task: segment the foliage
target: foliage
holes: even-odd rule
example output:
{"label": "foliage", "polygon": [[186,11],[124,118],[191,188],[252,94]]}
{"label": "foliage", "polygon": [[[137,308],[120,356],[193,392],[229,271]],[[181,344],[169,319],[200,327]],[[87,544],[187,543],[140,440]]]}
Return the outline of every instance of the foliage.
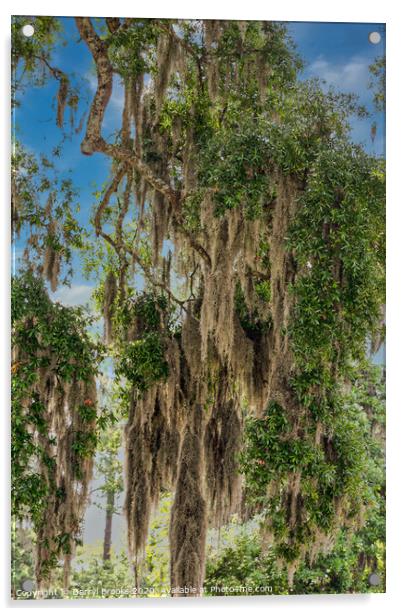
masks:
{"label": "foliage", "polygon": [[[264,550],[261,546],[261,539],[258,533],[240,534],[232,546],[225,548],[217,555],[212,556],[207,562],[207,569],[204,587],[207,595],[236,594],[233,589],[239,588],[238,594],[245,595],[244,588],[250,588],[247,594],[267,594],[267,591],[257,590],[271,587],[271,594],[312,594],[361,593],[384,592],[384,544],[375,529],[378,522],[376,515],[371,515],[364,529],[349,538],[344,531],[340,532],[334,547],[329,554],[319,556],[315,564],[311,566],[307,560],[298,566],[295,574],[293,588],[289,588],[285,573],[278,567],[277,558],[272,549]],[[374,572],[380,575],[381,582],[379,586],[370,586],[369,575]],[[374,555],[374,563],[367,565],[365,558],[369,553]],[[218,590],[226,587],[233,590]],[[376,540],[372,542],[374,535]]]}
{"label": "foliage", "polygon": [[[118,456],[122,443],[121,426],[111,425],[100,434],[97,450],[97,456],[95,464],[96,470],[96,474],[98,478],[102,478],[103,482],[97,489],[104,497],[111,492],[118,495],[123,491],[123,466]],[[117,513],[117,508],[115,508],[113,513]]]}
{"label": "foliage", "polygon": [[[54,552],[50,547],[49,538],[37,543],[39,549],[46,549],[48,556],[39,563],[42,575],[46,577],[57,562],[57,555],[70,554],[70,534],[49,517],[54,502],[57,511],[61,503],[66,503],[66,488],[62,481],[67,480],[70,466],[74,481],[78,484],[86,481],[89,467],[87,461],[93,457],[98,438],[98,426],[103,426],[105,418],[96,414],[96,401],[85,392],[93,391],[93,382],[100,356],[100,350],[87,334],[88,319],[81,308],[67,308],[50,300],[43,282],[28,271],[12,279],[12,333],[13,353],[12,376],[12,429],[11,452],[12,474],[12,512],[17,521],[29,518],[36,533],[40,534],[48,526],[53,530],[51,522],[55,523],[56,535],[50,539],[55,542]],[[59,432],[53,430],[60,403],[64,406],[69,384],[77,390],[72,394],[79,407],[75,409],[70,397],[67,402],[73,429],[59,424]],[[68,459],[64,459],[64,444],[66,437],[70,443]],[[62,430],[70,430],[68,437]],[[58,385],[55,391],[53,385],[56,380]],[[62,462],[63,474],[58,468]],[[49,414],[49,409],[53,410],[53,416]],[[84,384],[81,392],[80,383]]]}
{"label": "foliage", "polygon": [[[249,218],[259,218],[268,211],[275,197],[275,169],[279,167],[285,174],[295,174],[301,178],[310,172],[314,178],[314,170],[310,168],[315,164],[321,152],[330,153],[334,147],[341,153],[348,130],[347,119],[352,115],[365,116],[365,110],[357,104],[353,96],[338,94],[331,91],[325,95],[314,80],[289,84],[286,90],[279,90],[274,80],[268,90],[263,107],[255,106],[252,96],[244,101],[235,93],[225,106],[225,122],[218,124],[211,120],[205,136],[205,144],[200,151],[198,195],[207,189],[212,191],[216,215],[223,215],[226,210],[241,206]],[[347,148],[344,154],[345,161],[353,154]],[[364,156],[361,150],[360,159]]]}
{"label": "foliage", "polygon": [[[45,78],[45,74],[40,70],[44,68],[45,63],[44,61],[48,62],[57,40],[58,35],[60,31],[60,21],[54,17],[38,16],[13,16],[11,27],[12,49],[11,58],[13,74],[12,95],[12,104],[18,104],[15,97],[18,90],[22,89],[24,77],[28,77],[28,85],[43,85]],[[22,29],[25,24],[31,24],[34,28],[35,36],[27,37],[22,34]]]}
{"label": "foliage", "polygon": [[21,524],[16,523],[15,518],[12,518],[11,531],[12,562],[11,577],[12,597],[17,597],[17,590],[22,590],[24,581],[33,581],[35,576],[34,572],[33,551],[35,536],[33,530],[25,527]]}
{"label": "foliage", "polygon": [[[384,424],[385,398],[384,381],[381,368],[364,363],[354,376],[352,389],[345,399],[348,420],[337,418],[334,429],[337,473],[322,464],[314,470],[314,489],[324,488],[310,510],[312,516],[319,514],[323,524],[331,509],[326,506],[326,483],[334,492],[338,481],[348,481],[350,490],[357,493],[361,489],[370,494],[370,503],[361,529],[351,531],[342,526],[337,532],[334,544],[327,554],[319,554],[313,563],[308,552],[297,567],[292,588],[288,586],[286,576],[279,565],[278,550],[268,542],[263,543],[259,532],[241,533],[229,546],[210,556],[207,565],[206,590],[211,594],[219,594],[215,587],[271,585],[273,594],[385,592],[385,509]],[[246,433],[247,446],[242,462],[250,492],[262,505],[270,507],[275,532],[284,531],[281,511],[270,505],[266,489],[271,479],[289,470],[301,470],[304,477],[309,474],[308,467],[317,463],[317,452],[313,447],[297,452],[297,462],[293,456],[292,443],[280,440],[287,419],[280,408],[271,408],[266,419],[250,421]],[[370,585],[369,578],[371,573],[378,573],[381,581],[378,587]],[[314,494],[310,490],[308,499]]]}
{"label": "foliage", "polygon": [[127,344],[124,350],[124,355],[120,357],[119,365],[117,369],[117,374],[124,377],[135,387],[142,391],[146,390],[154,383],[168,375],[168,368],[159,337],[156,333],[150,333],[145,335],[142,339],[131,342]]}
{"label": "foliage", "polygon": [[[56,369],[60,379],[70,379],[74,374],[85,379],[94,372],[99,354],[99,350],[95,343],[91,341],[85,329],[90,321],[82,307],[66,307],[57,302],[52,302],[49,298],[43,281],[35,276],[30,272],[24,272],[12,279],[11,304],[11,318],[13,337],[13,341],[23,347],[26,352],[32,351],[32,354],[39,349],[45,351],[54,352],[57,358]],[[23,325],[24,319],[31,319],[30,328],[26,333]],[[27,370],[26,374],[28,382],[37,375]],[[23,366],[14,367],[14,373],[23,369]],[[42,362],[45,366],[49,359],[44,355]]]}
{"label": "foliage", "polygon": [[370,72],[372,76],[372,80],[370,82],[370,86],[373,90],[374,94],[373,98],[375,107],[377,111],[384,111],[385,109],[386,97],[385,99],[386,81],[386,64],[385,55],[380,57],[376,58],[375,62],[369,67]]}
{"label": "foliage", "polygon": [[172,495],[168,493],[162,497],[158,510],[151,523],[145,557],[142,569],[142,585],[149,588],[154,588],[156,596],[167,595],[161,590],[169,587],[169,561],[168,538],[169,520],[172,502]]}
{"label": "foliage", "polygon": [[118,553],[112,552],[111,559],[106,562],[102,560],[101,547],[95,546],[91,549],[85,548],[79,548],[72,576],[72,580],[67,597],[72,599],[93,598],[125,598],[135,596],[132,591],[133,587],[132,574],[130,570],[130,564],[126,554],[123,550]]}
{"label": "foliage", "polygon": [[168,365],[165,358],[164,336],[169,335],[170,326],[168,304],[165,295],[157,295],[149,292],[145,292],[129,299],[121,311],[116,313],[116,320],[121,332],[127,336],[127,330],[131,330],[127,340],[123,337],[116,353],[117,362],[116,369],[116,375],[124,378],[134,387],[140,391],[145,391],[153,384],[167,377],[169,372]]}
{"label": "foliage", "polygon": [[44,155],[37,156],[29,152],[20,141],[15,140],[11,160],[12,184],[12,213],[14,240],[23,236],[25,246],[23,256],[24,265],[37,273],[43,273],[46,254],[51,250],[57,253],[60,263],[59,270],[64,263],[67,267],[63,280],[66,284],[73,274],[71,267],[73,252],[83,247],[84,230],[76,220],[80,207],[76,200],[78,196],[71,179],[60,177],[57,168],[57,160],[60,156],[58,149],[53,150],[54,159],[50,160]]}
{"label": "foliage", "polygon": [[367,337],[373,335],[379,319],[379,309],[384,300],[385,282],[384,261],[385,247],[384,177],[382,163],[373,159],[354,146],[341,142],[332,144],[332,148],[321,151],[308,176],[306,188],[300,201],[301,206],[290,233],[289,242],[301,271],[294,287],[296,304],[291,332],[296,357],[305,374],[312,373],[318,369],[324,372],[331,362],[336,362],[339,367],[347,367],[351,358],[364,358]]}
{"label": "foliage", "polygon": [[227,547],[207,560],[206,575],[204,585],[205,595],[250,595],[269,594],[268,588],[272,589],[272,594],[288,594],[286,576],[276,566],[273,552],[262,553],[259,535],[255,532],[241,533],[235,540],[232,546]]}
{"label": "foliage", "polygon": [[145,52],[150,44],[155,44],[158,30],[156,21],[148,19],[133,19],[128,27],[118,32],[114,36],[110,36],[111,44],[109,50],[109,56],[116,71],[124,78],[134,78],[138,75],[151,70],[151,65]]}
{"label": "foliage", "polygon": [[[354,556],[363,539],[368,563],[377,561],[385,540],[384,514],[385,477],[383,453],[384,423],[384,400],[382,375],[379,369],[363,364],[362,368],[355,372],[354,385],[350,393],[333,402],[334,406],[326,408],[327,417],[320,416],[325,437],[326,449],[322,449],[316,439],[314,423],[310,438],[296,440],[292,438],[288,418],[279,404],[271,402],[264,418],[258,419],[249,418],[246,423],[246,444],[241,456],[241,467],[245,475],[249,499],[263,509],[268,520],[262,526],[272,532],[276,542],[272,552],[278,557],[291,561],[300,557],[300,545],[309,544],[310,556],[314,553],[315,526],[326,532],[331,529],[338,533],[340,549],[353,551]],[[291,543],[288,538],[291,533],[288,524],[288,510],[281,505],[281,494],[274,486],[286,482],[288,476],[295,473],[301,474],[299,497],[307,514],[305,518],[298,510],[294,515],[302,515]],[[347,531],[351,523],[362,514],[362,506],[364,516],[368,511],[369,521],[355,536],[353,547],[347,547],[347,540],[351,538]],[[338,497],[348,498],[347,508],[340,511],[336,505]]]}
{"label": "foliage", "polygon": [[244,207],[249,217],[253,218],[261,215],[263,204],[271,200],[270,191],[270,176],[265,171],[268,165],[270,149],[269,137],[265,131],[256,131],[255,124],[255,117],[244,116],[244,109],[234,104],[226,112],[229,117],[233,117],[233,121],[227,121],[222,129],[217,131],[202,153],[203,159],[201,170],[201,188],[206,187],[214,189],[214,198],[215,210],[217,214],[223,214],[225,210],[240,206]]}

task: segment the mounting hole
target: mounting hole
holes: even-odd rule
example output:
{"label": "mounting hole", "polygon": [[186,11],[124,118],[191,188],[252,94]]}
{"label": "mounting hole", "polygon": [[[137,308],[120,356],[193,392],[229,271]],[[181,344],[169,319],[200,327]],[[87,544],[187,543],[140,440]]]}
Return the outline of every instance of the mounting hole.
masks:
{"label": "mounting hole", "polygon": [[379,586],[381,582],[381,580],[380,576],[376,573],[371,573],[368,579],[370,585],[373,586]]}
{"label": "mounting hole", "polygon": [[22,588],[24,591],[31,592],[33,591],[35,586],[32,580],[24,580],[22,583]]}
{"label": "mounting hole", "polygon": [[380,43],[381,39],[381,35],[379,32],[375,31],[370,33],[368,38],[369,38],[370,43],[375,44],[376,44]]}
{"label": "mounting hole", "polygon": [[33,36],[35,31],[33,26],[30,24],[25,24],[22,28],[22,32],[24,36],[28,37],[32,37]]}

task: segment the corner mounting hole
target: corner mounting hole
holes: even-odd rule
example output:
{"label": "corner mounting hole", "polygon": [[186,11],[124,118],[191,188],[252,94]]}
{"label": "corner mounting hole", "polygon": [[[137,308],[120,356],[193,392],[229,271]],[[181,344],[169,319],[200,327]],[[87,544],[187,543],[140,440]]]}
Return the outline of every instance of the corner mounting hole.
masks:
{"label": "corner mounting hole", "polygon": [[381,40],[381,36],[379,32],[378,32],[375,31],[370,33],[368,38],[369,38],[370,43],[374,44],[378,44]]}
{"label": "corner mounting hole", "polygon": [[25,24],[22,28],[22,32],[24,36],[28,37],[32,37],[35,31],[33,26],[30,24]]}
{"label": "corner mounting hole", "polygon": [[373,586],[379,586],[381,582],[381,580],[380,576],[376,573],[371,573],[368,579],[370,585]]}

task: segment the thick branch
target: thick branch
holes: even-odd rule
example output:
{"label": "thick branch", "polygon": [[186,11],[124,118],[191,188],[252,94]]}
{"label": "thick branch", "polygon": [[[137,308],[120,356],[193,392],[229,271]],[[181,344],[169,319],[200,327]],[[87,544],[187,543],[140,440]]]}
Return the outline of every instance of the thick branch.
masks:
{"label": "thick branch", "polygon": [[97,89],[91,107],[87,124],[86,134],[81,145],[81,150],[83,154],[90,155],[94,152],[103,150],[105,143],[101,135],[101,129],[104,117],[106,107],[109,102],[112,93],[113,75],[112,67],[108,57],[107,49],[107,45],[97,34],[89,17],[76,17],[76,24],[82,38],[88,46],[95,61],[97,73]]}
{"label": "thick branch", "polygon": [[105,20],[110,33],[114,33],[118,31],[120,27],[121,23],[119,18],[107,17],[106,16]]}
{"label": "thick branch", "polygon": [[107,189],[99,205],[94,218],[95,231],[97,236],[101,235],[102,227],[101,221],[103,213],[105,209],[108,205],[111,197],[113,193],[117,192],[120,183],[123,177],[126,172],[126,168],[124,165],[120,167],[108,188]]}
{"label": "thick branch", "polygon": [[87,123],[86,135],[81,145],[81,151],[88,156],[96,152],[102,152],[125,164],[133,165],[137,170],[153,188],[164,195],[173,205],[177,203],[178,195],[166,182],[157,177],[149,167],[140,158],[135,152],[125,147],[106,143],[101,134],[101,130],[106,108],[111,98],[113,78],[113,69],[108,56],[108,44],[97,35],[90,18],[76,18],[76,23],[82,39],[87,43],[95,62],[97,73],[97,89],[91,107]]}

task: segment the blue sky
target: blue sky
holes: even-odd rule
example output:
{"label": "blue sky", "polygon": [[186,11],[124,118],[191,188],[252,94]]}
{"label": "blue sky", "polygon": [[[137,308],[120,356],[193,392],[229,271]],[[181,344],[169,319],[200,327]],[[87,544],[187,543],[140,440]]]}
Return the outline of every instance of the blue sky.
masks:
{"label": "blue sky", "polygon": [[[327,85],[344,91],[358,94],[361,102],[373,113],[372,94],[368,87],[370,77],[368,68],[375,58],[384,54],[385,44],[385,29],[384,24],[348,23],[288,22],[288,29],[305,64],[301,78],[317,77],[326,81]],[[14,122],[18,136],[25,145],[34,152],[42,152],[50,155],[53,148],[61,143],[63,134],[55,125],[55,97],[57,93],[57,83],[51,78],[44,87],[28,89],[22,98],[22,105],[15,111]],[[87,224],[93,202],[93,191],[107,179],[109,162],[100,153],[87,157],[79,153],[83,132],[68,137],[64,140],[62,157],[57,163],[61,175],[71,175],[79,192],[80,213],[79,219],[82,224]],[[77,115],[79,119],[96,87],[96,78],[91,57],[85,44],[81,42],[72,17],[61,18],[63,29],[63,43],[57,46],[52,60],[53,65],[75,76],[88,95],[80,104]],[[384,156],[385,149],[384,136],[385,115],[376,113],[372,117],[362,120],[352,119],[352,136],[355,141],[362,143],[368,152]],[[84,280],[77,266],[71,288],[60,288],[54,296],[64,303],[73,304],[86,302],[89,298],[93,282]],[[111,101],[105,118],[104,131],[106,137],[110,137],[120,124],[123,95],[121,87],[115,82]],[[377,46],[369,42],[368,35],[374,31],[380,32],[383,38]],[[374,120],[377,125],[377,134],[373,144],[370,138],[370,129]],[[23,246],[20,242],[16,247],[15,255],[19,254]]]}
{"label": "blue sky", "polygon": [[[351,23],[294,22],[289,24],[289,30],[306,65],[301,78],[319,77],[339,90],[358,94],[361,103],[366,106],[369,112],[373,113],[373,117],[362,120],[352,119],[352,136],[355,141],[363,144],[368,153],[385,156],[385,115],[381,113],[375,113],[372,102],[372,92],[368,86],[370,80],[369,65],[373,63],[376,58],[385,54],[385,24]],[[370,42],[368,37],[371,32],[378,32],[382,35],[380,43],[375,45]],[[377,125],[377,133],[374,143],[371,142],[370,133],[371,125],[375,121]]]}

